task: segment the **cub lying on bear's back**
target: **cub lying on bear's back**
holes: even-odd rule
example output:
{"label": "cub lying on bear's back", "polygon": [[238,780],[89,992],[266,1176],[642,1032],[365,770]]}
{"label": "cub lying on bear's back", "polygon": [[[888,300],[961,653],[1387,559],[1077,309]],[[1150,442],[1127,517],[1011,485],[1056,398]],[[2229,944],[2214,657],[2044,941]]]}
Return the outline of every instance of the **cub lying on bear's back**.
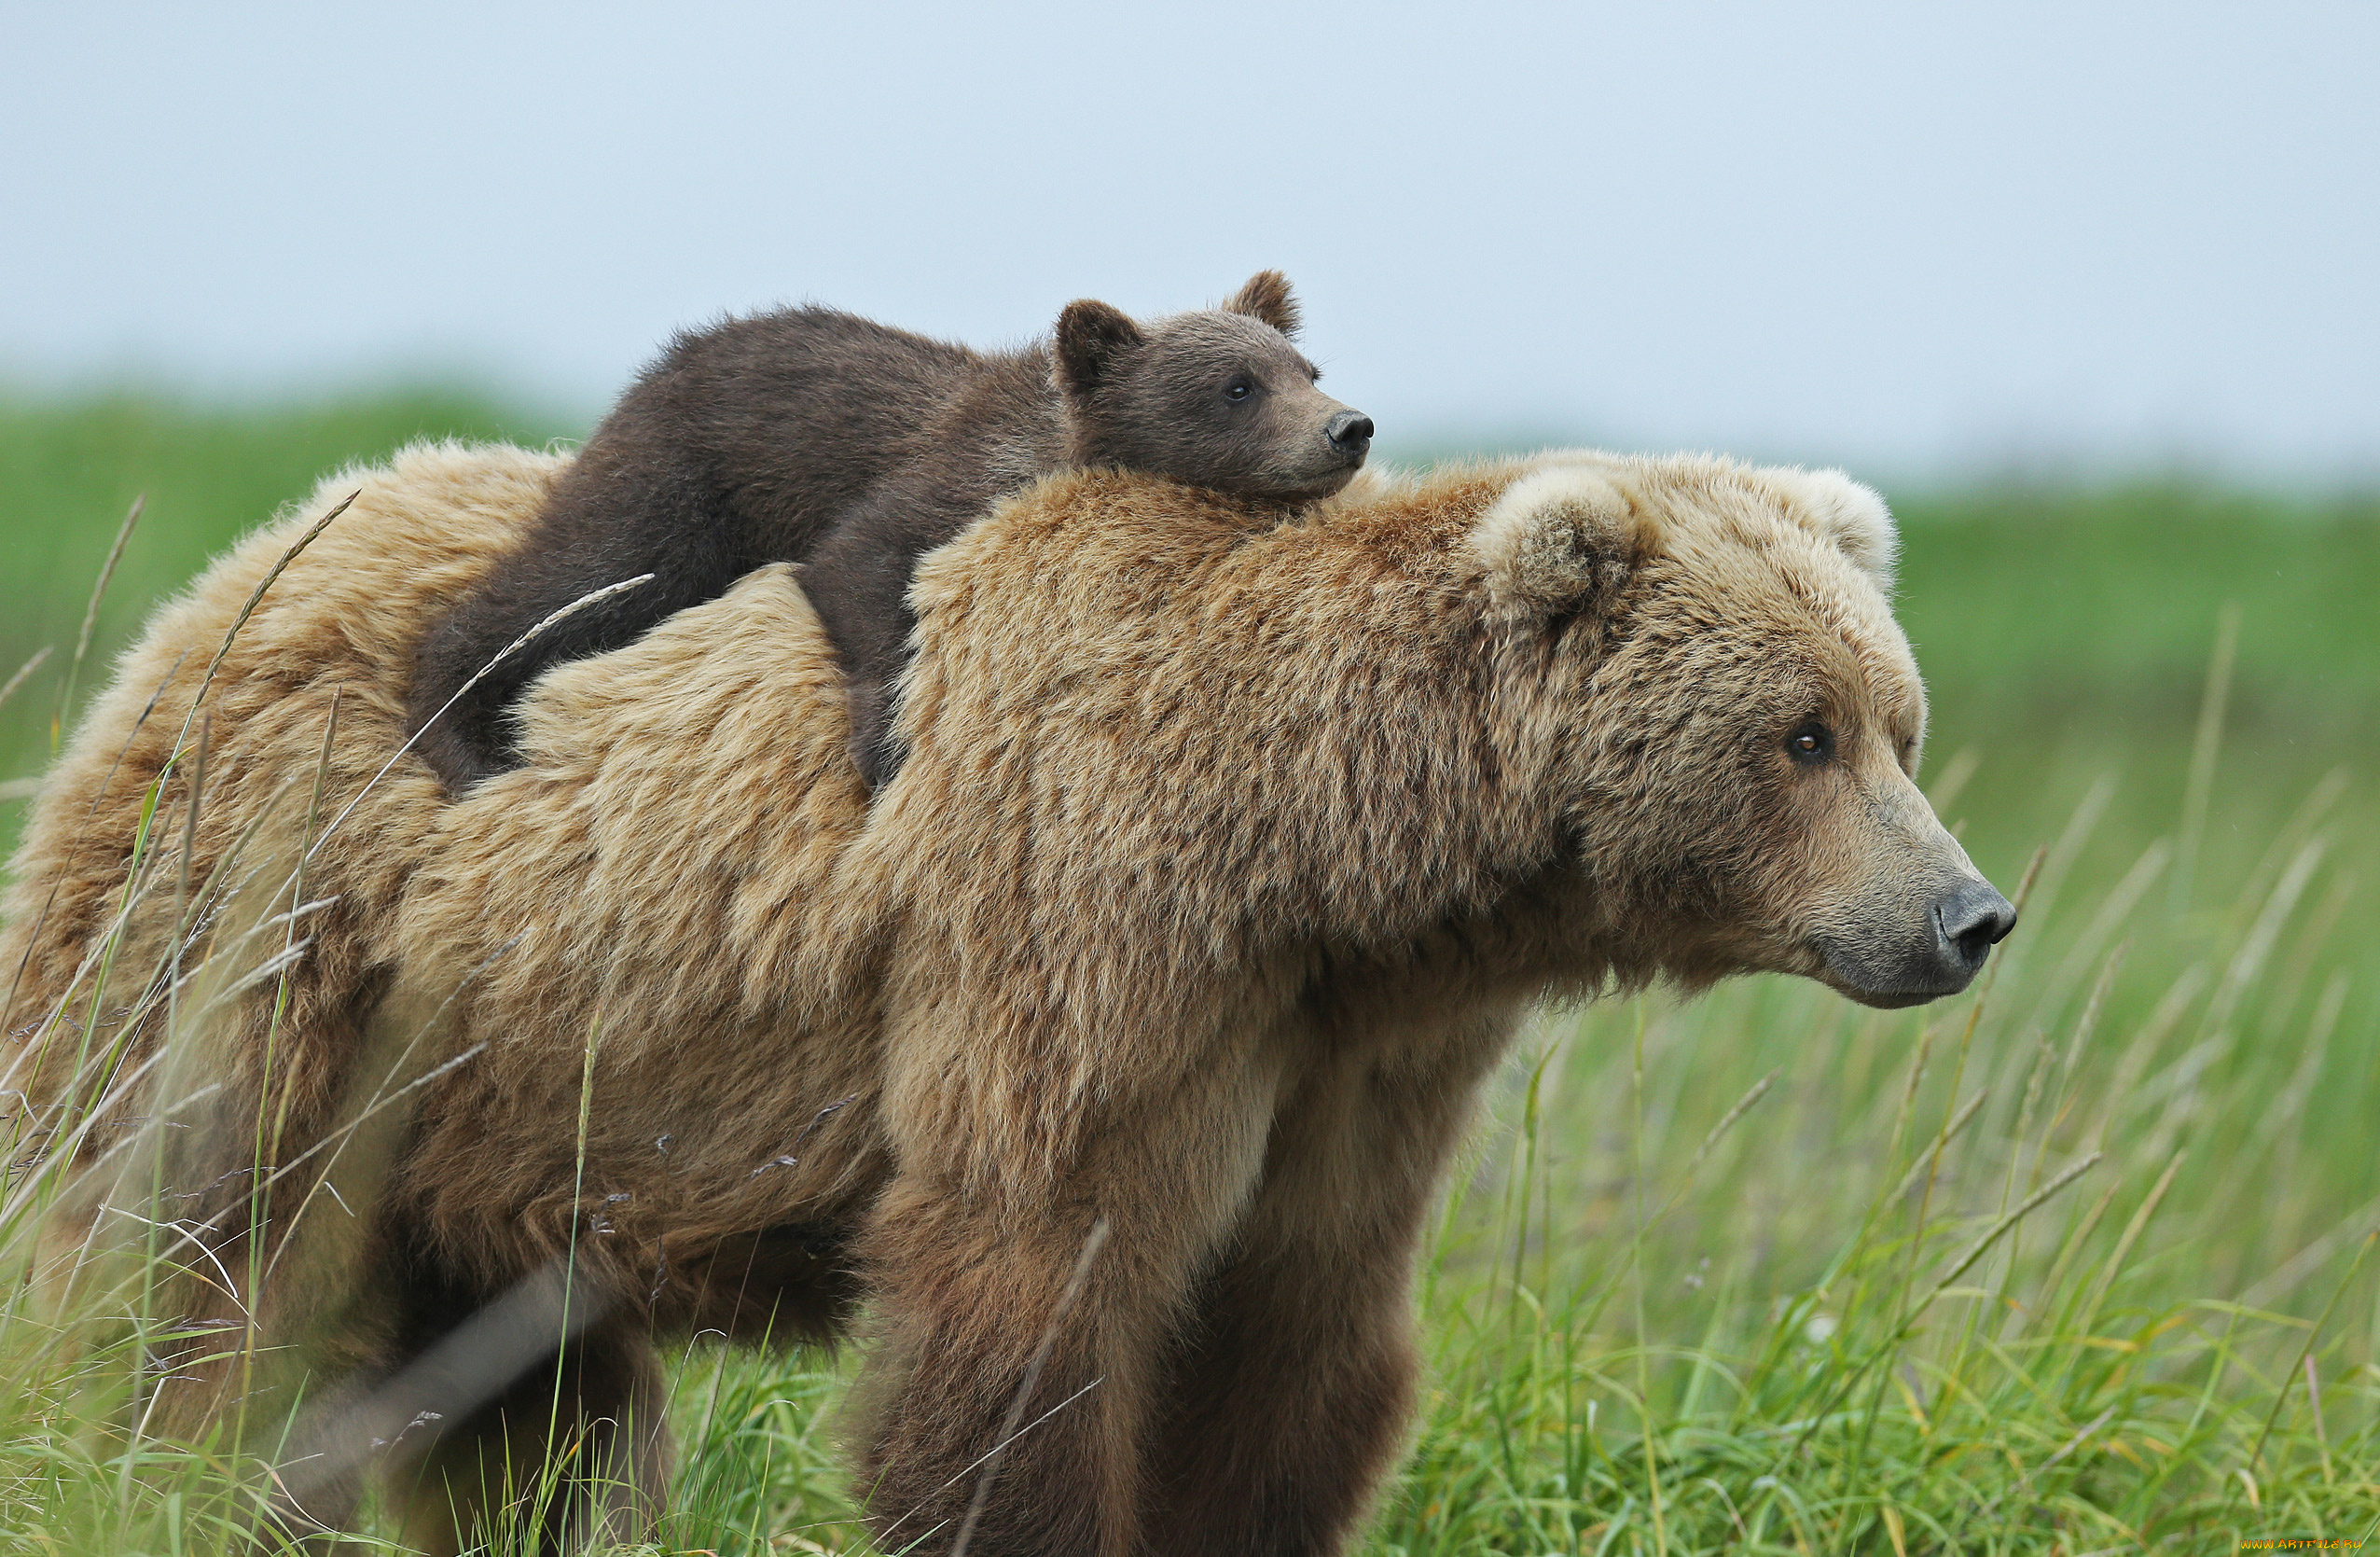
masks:
{"label": "cub lying on bear's back", "polygon": [[[891,702],[915,621],[905,598],[915,562],[992,504],[1064,464],[1117,466],[1253,497],[1302,502],[1337,492],[1364,461],[1373,423],[1317,390],[1317,369],[1293,344],[1299,315],[1285,278],[1265,271],[1221,307],[1139,324],[1105,303],[1081,299],[1062,312],[1052,343],[986,354],[813,306],[734,320],[680,339],[623,396],[560,481],[528,538],[422,640],[408,701],[422,752],[452,791],[519,763],[510,712],[522,688],[551,664],[620,647],[671,613],[717,595],[736,577],[768,562],[807,563],[804,588],[837,647],[849,685],[854,758],[872,786],[892,776]],[[646,572],[652,582],[588,607],[544,633],[439,712],[513,639],[586,593]]]}

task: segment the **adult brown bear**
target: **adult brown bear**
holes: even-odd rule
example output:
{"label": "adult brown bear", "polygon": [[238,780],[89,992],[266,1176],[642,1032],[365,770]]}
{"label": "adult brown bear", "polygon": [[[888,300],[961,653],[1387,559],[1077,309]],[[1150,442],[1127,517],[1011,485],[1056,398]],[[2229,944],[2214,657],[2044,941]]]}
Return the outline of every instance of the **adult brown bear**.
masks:
{"label": "adult brown bear", "polygon": [[[786,569],[764,569],[625,648],[549,672],[523,706],[526,764],[451,802],[402,743],[407,667],[422,622],[525,524],[563,462],[513,451],[436,448],[346,478],[229,556],[155,622],[50,776],[18,865],[5,944],[29,1127],[84,1163],[80,1214],[157,1182],[175,1198],[182,1315],[302,1340],[317,1377],[286,1457],[292,1519],[346,1520],[370,1438],[390,1438],[412,1539],[450,1550],[465,1538],[499,1455],[541,1452],[557,1385],[588,1427],[552,1534],[635,1524],[661,1494],[656,1330],[820,1336],[874,1312],[859,1472],[889,1548],[998,1553],[1335,1552],[1395,1453],[1412,1385],[1408,1281],[1422,1218],[1480,1084],[1532,1002],[1667,977],[1688,988],[1751,968],[1803,973],[1875,1005],[1923,1000],[1962,988],[2013,919],[1914,787],[1923,693],[1884,595],[1893,538],[1881,503],[1843,478],[1693,459],[1555,455],[1360,486],[1294,522],[1215,494],[1113,473],[1059,476],[996,509],[924,564],[918,658],[901,716],[909,761],[872,803],[850,761],[834,655]],[[181,1009],[90,989],[125,888],[126,843],[228,629],[301,528],[351,488],[356,501],[269,587],[204,693],[205,752],[170,773],[112,966],[166,970]],[[197,1432],[256,1383],[230,1348],[194,1348],[172,1368],[155,1420]],[[298,933],[271,916],[302,897],[311,945],[278,991],[175,970],[245,966]],[[558,1270],[576,1304],[566,1327],[489,1340],[489,1314],[528,1314]],[[65,1103],[96,1049],[125,1081],[97,1103]],[[118,1143],[205,1088],[165,1131],[146,1159]],[[97,1041],[60,1015],[123,1008]],[[444,1334],[485,1342],[460,1369]]]}

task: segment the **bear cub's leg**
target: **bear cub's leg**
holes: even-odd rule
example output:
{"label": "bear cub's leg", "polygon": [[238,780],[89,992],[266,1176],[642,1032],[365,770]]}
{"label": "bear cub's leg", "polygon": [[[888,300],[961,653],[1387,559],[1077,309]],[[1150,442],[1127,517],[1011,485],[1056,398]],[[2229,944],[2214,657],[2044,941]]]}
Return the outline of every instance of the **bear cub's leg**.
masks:
{"label": "bear cub's leg", "polygon": [[991,494],[937,492],[915,482],[897,482],[877,493],[837,521],[802,574],[802,587],[837,652],[846,678],[851,752],[870,791],[882,788],[901,766],[892,735],[896,689],[910,659],[910,636],[917,623],[906,594],[919,555],[957,533]]}

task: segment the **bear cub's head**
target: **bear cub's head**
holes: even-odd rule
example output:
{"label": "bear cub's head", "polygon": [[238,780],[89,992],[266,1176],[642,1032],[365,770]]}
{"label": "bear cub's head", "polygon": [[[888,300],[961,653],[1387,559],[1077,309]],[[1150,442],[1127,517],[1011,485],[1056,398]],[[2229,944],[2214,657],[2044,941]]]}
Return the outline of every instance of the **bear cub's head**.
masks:
{"label": "bear cub's head", "polygon": [[1081,466],[1112,466],[1242,495],[1308,501],[1334,494],[1352,479],[1368,455],[1372,419],[1318,391],[1319,369],[1293,343],[1300,317],[1286,278],[1267,270],[1252,277],[1219,309],[1179,313],[1143,326],[1104,302],[1078,299],[1062,312],[1056,330],[1055,374],[1067,409],[1069,461]]}

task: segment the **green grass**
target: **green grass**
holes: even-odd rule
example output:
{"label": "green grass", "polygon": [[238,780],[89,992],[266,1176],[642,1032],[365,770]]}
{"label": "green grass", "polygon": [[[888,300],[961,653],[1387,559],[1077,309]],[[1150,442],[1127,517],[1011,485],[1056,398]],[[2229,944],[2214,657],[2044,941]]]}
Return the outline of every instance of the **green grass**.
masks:
{"label": "green grass", "polygon": [[[1547,1016],[1511,1068],[1446,1206],[1421,1288],[1432,1377],[1414,1447],[1366,1547],[1376,1553],[2233,1550],[2243,1537],[2369,1537],[2380,1524],[2380,1252],[2365,1258],[2380,1211],[2380,506],[2151,487],[1904,496],[1903,615],[1935,699],[1926,782],[1982,867],[2013,894],[2035,861],[2021,926],[1977,993],[1913,1013],[1867,1013],[1807,984],[1746,980],[1683,1008],[1658,997]],[[34,771],[97,567],[133,493],[150,495],[82,674],[88,688],[150,599],[324,470],[428,430],[546,436],[484,405],[426,397],[287,414],[203,416],[139,401],[0,412],[0,677],[44,643],[59,649],[0,715],[0,781]],[[204,1551],[242,1516],[246,1471],[109,1427],[131,1370],[124,1346],[62,1347],[19,1293],[0,1323],[0,1549]],[[839,1365],[690,1348],[675,1405],[685,1450],[667,1538],[676,1547],[754,1553],[857,1548],[832,1447]],[[2225,606],[2236,608],[2235,649],[2215,664]],[[0,1225],[0,1245],[21,1261],[23,1229]]]}
{"label": "green grass", "polygon": [[[131,395],[68,404],[0,401],[0,684],[45,646],[54,652],[49,670],[61,673],[74,650],[90,595],[119,524],[136,498],[144,511],[99,613],[82,686],[104,676],[116,649],[130,640],[151,605],[196,575],[211,556],[349,462],[381,458],[417,437],[448,436],[539,444],[572,429],[548,417],[511,411],[457,391],[425,391],[283,409],[216,411]],[[50,717],[60,677],[54,674],[21,693],[41,705],[38,720],[19,710],[0,721],[0,780],[36,765],[51,744]]]}

